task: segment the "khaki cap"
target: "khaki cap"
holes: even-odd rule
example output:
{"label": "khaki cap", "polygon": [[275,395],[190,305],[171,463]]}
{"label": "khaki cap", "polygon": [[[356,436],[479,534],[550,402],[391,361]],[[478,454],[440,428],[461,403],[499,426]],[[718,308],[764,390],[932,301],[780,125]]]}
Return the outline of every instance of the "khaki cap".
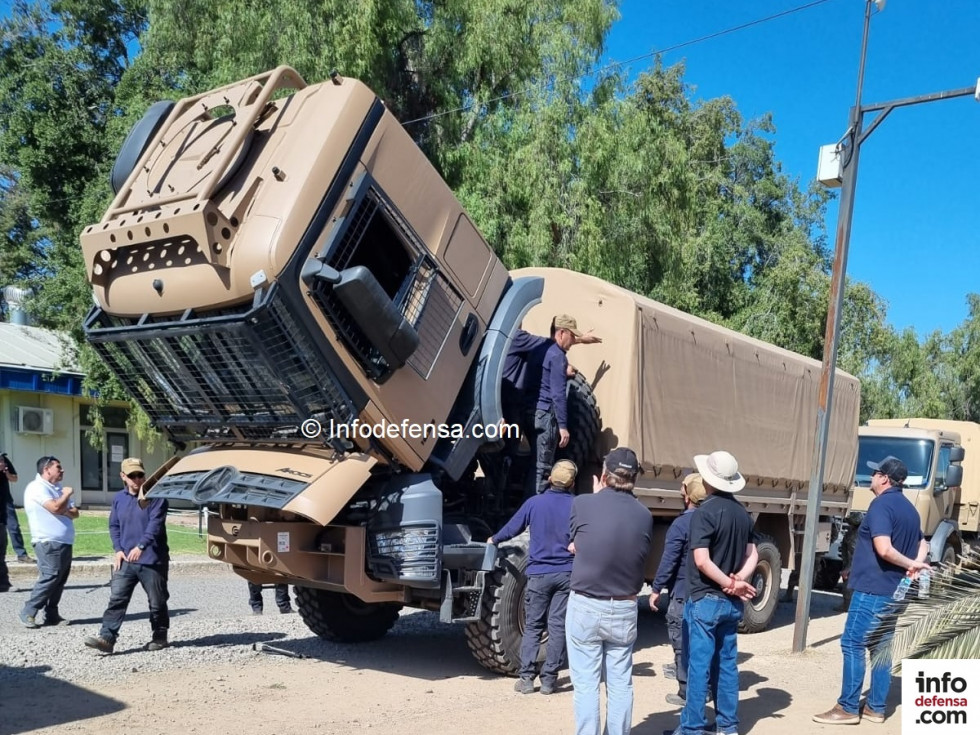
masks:
{"label": "khaki cap", "polygon": [[553,467],[549,479],[550,484],[562,488],[570,488],[575,482],[577,474],[577,467],[571,460],[559,460]]}
{"label": "khaki cap", "polygon": [[145,471],[141,458],[130,458],[123,459],[121,466],[122,473],[128,475],[134,472],[143,472],[145,475]]}
{"label": "khaki cap", "polygon": [[577,337],[581,337],[582,333],[578,329],[576,320],[572,317],[566,314],[562,314],[555,317],[554,325],[556,330],[559,329],[566,329],[572,333]]}
{"label": "khaki cap", "polygon": [[694,505],[699,505],[707,496],[706,490],[700,473],[690,473],[684,479],[682,484],[685,489],[690,502]]}

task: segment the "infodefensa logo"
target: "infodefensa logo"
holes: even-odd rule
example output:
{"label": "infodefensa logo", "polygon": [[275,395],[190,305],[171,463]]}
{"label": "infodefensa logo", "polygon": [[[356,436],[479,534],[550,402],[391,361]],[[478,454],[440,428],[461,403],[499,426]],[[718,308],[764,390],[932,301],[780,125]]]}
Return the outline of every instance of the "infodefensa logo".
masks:
{"label": "infodefensa logo", "polygon": [[520,439],[520,428],[518,424],[510,424],[502,422],[498,424],[475,424],[468,433],[465,425],[457,423],[451,424],[437,423],[419,424],[406,419],[400,422],[389,422],[383,419],[380,423],[368,423],[355,419],[349,423],[337,423],[332,419],[325,425],[315,419],[310,418],[303,422],[300,428],[302,435],[309,439],[379,439],[389,438],[436,439],[450,438],[455,439],[471,438],[493,441],[500,439]]}
{"label": "infodefensa logo", "polygon": [[905,659],[902,663],[902,735],[945,735],[949,733],[975,733],[980,725],[980,659]]}

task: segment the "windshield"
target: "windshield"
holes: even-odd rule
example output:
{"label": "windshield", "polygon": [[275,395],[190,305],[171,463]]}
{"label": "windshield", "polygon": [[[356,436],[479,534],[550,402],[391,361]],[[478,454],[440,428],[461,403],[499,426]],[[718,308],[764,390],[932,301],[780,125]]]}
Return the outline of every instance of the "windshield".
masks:
{"label": "windshield", "polygon": [[924,439],[905,439],[890,437],[861,436],[859,440],[859,450],[855,481],[857,485],[870,486],[872,470],[867,465],[868,461],[879,462],[886,457],[893,456],[903,461],[908,469],[908,476],[904,484],[908,488],[924,487],[928,484],[934,448],[934,442]]}

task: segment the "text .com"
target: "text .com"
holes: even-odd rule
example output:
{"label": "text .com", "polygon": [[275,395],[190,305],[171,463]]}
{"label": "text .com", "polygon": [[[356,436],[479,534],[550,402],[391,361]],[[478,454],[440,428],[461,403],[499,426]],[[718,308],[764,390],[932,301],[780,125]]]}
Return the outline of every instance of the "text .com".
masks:
{"label": "text .com", "polygon": [[405,419],[400,422],[389,422],[383,419],[378,423],[361,422],[358,418],[349,423],[338,423],[331,419],[325,424],[311,418],[303,422],[300,428],[303,436],[309,439],[343,439],[347,440],[362,439],[394,439],[399,438],[422,439],[461,439],[465,438],[484,439],[491,441],[502,439],[518,439],[520,435],[520,425],[501,422],[497,424],[477,424],[472,426],[468,437],[466,426],[458,423],[451,424],[433,423],[421,424]]}

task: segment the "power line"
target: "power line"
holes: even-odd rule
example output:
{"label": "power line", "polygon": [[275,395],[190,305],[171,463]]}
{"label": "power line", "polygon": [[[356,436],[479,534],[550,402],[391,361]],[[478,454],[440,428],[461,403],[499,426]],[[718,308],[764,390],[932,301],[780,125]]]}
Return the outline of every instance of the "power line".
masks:
{"label": "power line", "polygon": [[[597,75],[632,63],[727,35],[821,5],[832,0],[815,0],[809,3],[735,26],[715,32],[661,49],[652,51],[623,61],[613,63],[590,72],[574,77],[568,77],[569,81]],[[428,115],[401,123],[405,126],[464,111],[471,109],[475,103],[470,104]],[[530,90],[519,92],[509,92],[489,100],[484,104],[490,104],[508,99],[519,95],[528,94]]]}

